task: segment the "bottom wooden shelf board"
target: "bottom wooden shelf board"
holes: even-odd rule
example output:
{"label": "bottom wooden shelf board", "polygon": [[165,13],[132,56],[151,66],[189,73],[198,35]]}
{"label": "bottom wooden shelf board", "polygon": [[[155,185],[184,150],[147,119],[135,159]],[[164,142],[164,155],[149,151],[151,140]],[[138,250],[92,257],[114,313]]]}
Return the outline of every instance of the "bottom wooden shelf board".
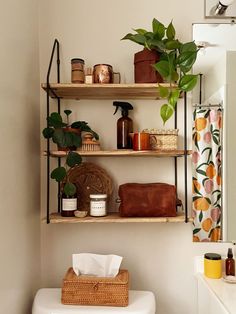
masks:
{"label": "bottom wooden shelf board", "polygon": [[[104,217],[95,217],[87,216],[83,218],[71,217],[63,217],[58,213],[51,213],[50,216],[50,223],[135,223],[145,222],[150,223],[165,223],[169,222],[174,223],[181,222],[185,222],[185,217],[184,213],[178,213],[176,217],[120,217],[119,213],[108,213],[108,215]],[[44,217],[43,221],[46,222],[46,220]]]}

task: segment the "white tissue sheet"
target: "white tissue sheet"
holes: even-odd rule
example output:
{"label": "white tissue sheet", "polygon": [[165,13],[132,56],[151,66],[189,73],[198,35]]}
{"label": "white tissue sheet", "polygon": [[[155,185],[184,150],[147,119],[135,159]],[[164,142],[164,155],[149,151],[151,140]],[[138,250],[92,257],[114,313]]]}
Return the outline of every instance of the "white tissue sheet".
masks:
{"label": "white tissue sheet", "polygon": [[81,253],[79,254],[73,254],[72,256],[73,264],[73,268],[74,272],[78,275],[86,275],[102,277],[114,277],[118,274],[121,262],[122,262],[123,257],[115,255],[102,255],[87,253]]}

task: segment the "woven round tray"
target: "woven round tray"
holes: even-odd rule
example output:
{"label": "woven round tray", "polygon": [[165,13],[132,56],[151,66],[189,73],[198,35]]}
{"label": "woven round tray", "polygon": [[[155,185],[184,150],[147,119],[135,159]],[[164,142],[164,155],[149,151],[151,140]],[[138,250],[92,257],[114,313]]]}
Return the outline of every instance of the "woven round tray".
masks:
{"label": "woven round tray", "polygon": [[113,188],[112,184],[112,180],[105,170],[101,167],[93,163],[85,162],[80,165],[73,168],[68,172],[68,174],[70,181],[75,184],[77,188],[78,198],[78,208],[81,210],[85,210],[89,211],[90,205],[90,194],[107,194],[108,199],[112,192]]}

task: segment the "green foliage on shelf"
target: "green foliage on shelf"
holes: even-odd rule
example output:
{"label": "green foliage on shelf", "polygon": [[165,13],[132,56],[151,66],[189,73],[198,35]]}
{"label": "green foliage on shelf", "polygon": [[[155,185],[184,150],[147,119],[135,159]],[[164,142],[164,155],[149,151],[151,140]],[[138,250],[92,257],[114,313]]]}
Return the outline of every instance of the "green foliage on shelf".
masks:
{"label": "green foliage on shelf", "polygon": [[197,57],[198,49],[194,41],[185,43],[180,42],[176,37],[176,32],[172,22],[166,27],[160,22],[154,18],[152,22],[152,30],[151,32],[144,29],[134,29],[135,33],[129,33],[121,39],[124,40],[130,40],[145,47],[150,50],[156,50],[160,55],[160,60],[153,66],[160,74],[165,82],[170,84],[170,88],[159,85],[160,91],[160,96],[167,99],[167,103],[163,104],[160,111],[160,114],[164,124],[173,115],[176,104],[180,96],[181,92],[190,92],[197,84],[198,75],[196,75],[189,73],[192,69]]}
{"label": "green foliage on shelf", "polygon": [[48,126],[42,131],[44,138],[48,139],[52,139],[53,142],[58,145],[59,149],[61,148],[66,151],[66,157],[64,166],[56,167],[51,173],[51,178],[57,181],[63,183],[63,191],[68,197],[76,194],[76,188],[75,184],[69,181],[68,172],[70,169],[81,164],[82,158],[78,152],[72,151],[81,146],[82,142],[81,133],[83,131],[92,133],[95,138],[99,139],[98,134],[91,129],[87,122],[83,121],[77,121],[71,124],[69,122],[69,117],[72,112],[71,110],[64,110],[66,117],[66,122],[63,122],[62,116],[58,112],[53,112],[48,118]]}

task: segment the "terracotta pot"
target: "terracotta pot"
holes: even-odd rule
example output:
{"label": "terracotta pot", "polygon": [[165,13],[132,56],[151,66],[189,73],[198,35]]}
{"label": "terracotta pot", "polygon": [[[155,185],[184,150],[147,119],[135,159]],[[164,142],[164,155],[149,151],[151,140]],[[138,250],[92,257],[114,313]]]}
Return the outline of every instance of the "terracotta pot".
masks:
{"label": "terracotta pot", "polygon": [[159,83],[163,82],[161,75],[151,66],[160,60],[160,56],[157,51],[153,50],[149,50],[145,48],[143,50],[137,53],[135,53],[134,58],[134,65],[135,83],[154,83],[158,82]]}
{"label": "terracotta pot", "polygon": [[[81,136],[81,130],[79,129],[77,129],[69,127],[67,127],[63,128],[64,133],[65,132],[69,132],[77,134],[79,136]],[[76,150],[77,148],[76,146],[66,147],[62,147],[58,146],[58,150],[61,151],[69,151]]]}

